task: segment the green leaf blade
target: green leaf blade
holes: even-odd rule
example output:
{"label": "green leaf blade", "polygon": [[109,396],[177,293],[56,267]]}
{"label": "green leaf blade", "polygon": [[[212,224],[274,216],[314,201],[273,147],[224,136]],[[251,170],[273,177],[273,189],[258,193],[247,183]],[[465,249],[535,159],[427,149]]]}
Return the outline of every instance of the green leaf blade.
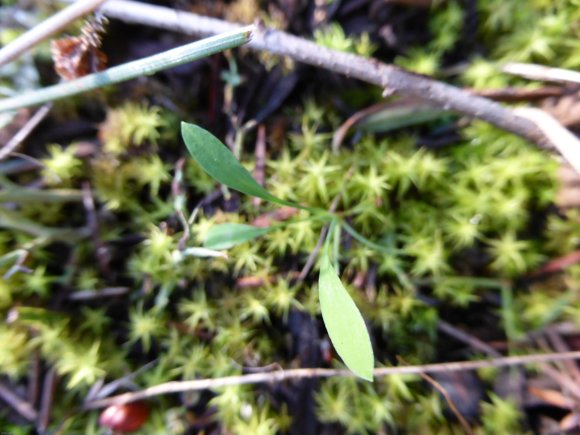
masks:
{"label": "green leaf blade", "polygon": [[215,225],[208,231],[204,244],[205,248],[216,250],[228,249],[232,247],[254,239],[267,233],[272,229],[268,228],[262,228],[244,224],[226,223],[227,224]]}
{"label": "green leaf blade", "polygon": [[181,125],[182,136],[188,150],[197,163],[213,178],[219,182],[237,191],[275,203],[302,209],[309,209],[307,208],[278,198],[272,195],[256,182],[249,172],[240,164],[228,147],[208,131],[196,125],[188,123],[182,122]]}
{"label": "green leaf blade", "polygon": [[337,352],[347,367],[360,378],[373,382],[374,355],[370,339],[363,317],[338,277],[336,272],[332,266],[328,254],[322,253],[319,280],[319,294],[322,317],[331,341]]}

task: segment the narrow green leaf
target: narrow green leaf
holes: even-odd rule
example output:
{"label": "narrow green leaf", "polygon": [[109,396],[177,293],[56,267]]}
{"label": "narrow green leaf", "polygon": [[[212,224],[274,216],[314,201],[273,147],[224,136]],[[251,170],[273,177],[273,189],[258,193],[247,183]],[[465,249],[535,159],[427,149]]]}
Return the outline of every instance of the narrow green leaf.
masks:
{"label": "narrow green leaf", "polygon": [[178,253],[182,256],[180,258],[191,256],[193,257],[208,258],[215,257],[228,258],[227,254],[223,252],[203,247],[189,247]]}
{"label": "narrow green leaf", "polygon": [[331,264],[328,252],[323,252],[321,260],[319,282],[319,294],[322,317],[328,333],[334,347],[346,366],[358,376],[369,381],[373,380],[374,356],[369,335],[363,317],[345,288],[342,284]]}
{"label": "narrow green leaf", "polygon": [[379,132],[381,133],[436,120],[449,115],[449,112],[434,107],[427,103],[411,101],[410,105],[406,100],[396,105],[391,103],[377,113],[372,114],[364,119],[359,124],[359,129],[365,132]]}
{"label": "narrow green leaf", "polygon": [[203,247],[215,250],[227,249],[268,233],[272,228],[262,228],[244,224],[226,223],[227,224],[214,225],[208,232]]}
{"label": "narrow green leaf", "polygon": [[182,136],[188,150],[192,156],[205,171],[213,178],[219,182],[233,189],[251,196],[258,197],[268,201],[297,208],[309,210],[308,208],[278,198],[272,195],[256,182],[249,172],[241,165],[230,150],[218,139],[214,135],[202,128],[196,125],[183,122],[181,124]]}

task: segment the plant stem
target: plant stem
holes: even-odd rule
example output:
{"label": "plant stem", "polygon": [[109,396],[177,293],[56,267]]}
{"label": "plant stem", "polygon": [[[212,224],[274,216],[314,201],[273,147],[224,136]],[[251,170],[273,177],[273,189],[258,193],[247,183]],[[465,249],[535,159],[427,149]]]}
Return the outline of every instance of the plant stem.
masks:
{"label": "plant stem", "polygon": [[391,255],[392,254],[400,253],[403,252],[399,249],[394,248],[390,248],[380,245],[369,240],[359,233],[351,226],[345,221],[341,219],[340,226],[355,239],[364,245],[372,249],[382,253]]}
{"label": "plant stem", "polygon": [[75,95],[105,86],[118,83],[142,76],[151,74],[196,60],[247,43],[251,38],[253,26],[249,26],[223,34],[201,40],[148,57],[114,67],[73,80],[14,97],[0,100],[0,112],[36,105]]}
{"label": "plant stem", "polygon": [[88,236],[87,228],[70,229],[68,228],[55,228],[45,227],[34,222],[15,212],[0,208],[0,228],[3,228],[17,231],[21,231],[39,238],[54,241],[58,241],[74,243]]}

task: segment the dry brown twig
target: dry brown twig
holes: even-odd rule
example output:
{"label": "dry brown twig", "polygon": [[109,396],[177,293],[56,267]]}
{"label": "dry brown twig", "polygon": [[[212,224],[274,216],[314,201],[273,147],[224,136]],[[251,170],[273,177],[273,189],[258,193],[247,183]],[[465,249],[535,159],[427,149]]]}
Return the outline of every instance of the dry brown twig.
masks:
{"label": "dry brown twig", "polygon": [[[127,393],[105,399],[92,401],[84,405],[84,409],[96,409],[106,407],[115,404],[127,403],[167,394],[204,390],[237,385],[245,385],[286,381],[291,380],[312,378],[351,377],[355,376],[351,371],[340,369],[305,368],[301,369],[283,370],[264,373],[258,373],[218,378],[168,382],[144,389],[140,391]],[[501,367],[580,359],[580,351],[573,352],[540,354],[504,357],[488,360],[454,362],[413,366],[386,367],[374,369],[374,377],[382,377],[392,375],[431,373],[446,372],[464,370],[474,370],[489,367]]]}
{"label": "dry brown twig", "polygon": [[[408,72],[394,66],[385,64],[375,59],[368,59],[363,57],[326,48],[307,40],[287,33],[258,26],[253,38],[246,46],[252,49],[289,57],[297,61],[320,67],[405,95],[415,96],[436,104],[446,110],[451,110],[486,121],[500,128],[522,137],[542,147],[549,147],[551,143],[535,123],[518,115],[496,103],[481,97],[474,96],[456,87],[442,83],[426,77]],[[110,0],[100,8],[103,15],[128,22],[152,26],[185,33],[207,36],[234,30],[241,26],[229,22],[163,7],[150,5],[128,0]]]}
{"label": "dry brown twig", "polygon": [[[471,435],[474,433],[466,418],[462,415],[454,401],[448,391],[438,382],[432,377],[425,373],[419,373],[419,375],[443,396],[449,407],[463,428],[466,434]],[[406,364],[406,363],[402,357],[398,357],[398,359],[401,363]]]}
{"label": "dry brown twig", "polygon": [[0,149],[0,161],[6,159],[11,154],[15,152],[19,146],[45,118],[50,111],[53,104],[49,103],[40,107],[18,132]]}
{"label": "dry brown twig", "polygon": [[483,352],[489,356],[494,358],[501,357],[501,354],[490,345],[467,333],[440,319],[437,323],[437,328],[441,331],[457,340],[462,342],[466,344],[479,351]]}
{"label": "dry brown twig", "polygon": [[460,412],[458,408],[448,392],[442,385],[430,376],[424,373],[418,374],[435,389],[440,393],[448,404],[453,413],[463,428],[466,434],[470,435],[474,434],[473,430],[464,416]]}
{"label": "dry brown twig", "polygon": [[34,422],[38,417],[38,413],[30,403],[22,399],[12,391],[12,388],[7,385],[0,383],[0,399],[7,403],[13,409],[30,422]]}

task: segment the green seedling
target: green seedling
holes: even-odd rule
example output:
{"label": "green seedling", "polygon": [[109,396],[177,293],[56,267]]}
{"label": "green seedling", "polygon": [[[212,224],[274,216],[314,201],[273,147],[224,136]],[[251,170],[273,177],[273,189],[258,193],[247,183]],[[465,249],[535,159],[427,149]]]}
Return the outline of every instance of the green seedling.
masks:
{"label": "green seedling", "polygon": [[[278,198],[267,191],[255,181],[251,175],[239,162],[225,145],[212,134],[198,126],[182,122],[182,135],[190,154],[205,171],[217,181],[237,191],[281,205],[289,206],[309,211],[315,219],[320,219],[330,224],[325,246],[320,258],[319,293],[322,317],[330,338],[338,354],[349,369],[358,376],[369,381],[373,379],[374,356],[368,332],[362,316],[348,292],[341,282],[334,267],[331,263],[330,252],[333,245],[334,262],[338,260],[337,226],[343,227],[344,223],[339,217],[324,210],[297,204]],[[260,228],[239,224],[224,224],[213,227],[206,240],[205,247],[215,249],[226,249],[260,236],[276,228]],[[351,227],[346,230],[351,232]]]}

